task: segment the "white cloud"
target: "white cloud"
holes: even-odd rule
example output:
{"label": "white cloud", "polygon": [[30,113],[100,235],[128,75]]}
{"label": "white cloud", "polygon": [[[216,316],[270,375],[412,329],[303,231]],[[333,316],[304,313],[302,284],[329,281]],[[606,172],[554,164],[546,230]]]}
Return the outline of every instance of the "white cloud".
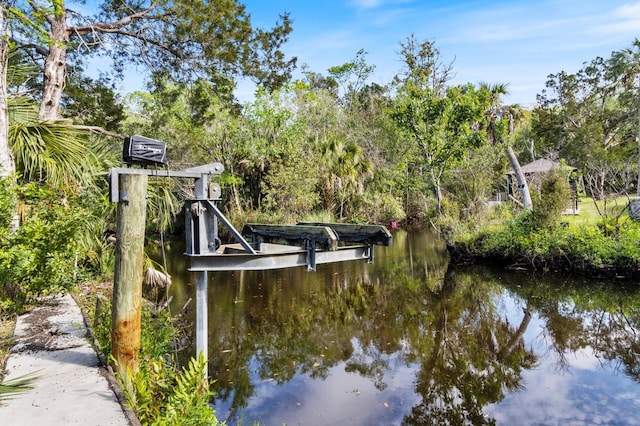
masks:
{"label": "white cloud", "polygon": [[627,18],[631,17],[636,19],[640,18],[640,1],[635,3],[631,3],[625,4],[615,9],[613,12],[614,15],[623,18]]}
{"label": "white cloud", "polygon": [[379,6],[382,2],[382,0],[352,0],[351,4],[356,7],[359,8],[373,8]]}
{"label": "white cloud", "polygon": [[600,25],[593,26],[592,32],[596,34],[636,35],[639,27],[640,27],[640,2],[635,2],[622,5],[613,10],[608,18],[610,22]]}

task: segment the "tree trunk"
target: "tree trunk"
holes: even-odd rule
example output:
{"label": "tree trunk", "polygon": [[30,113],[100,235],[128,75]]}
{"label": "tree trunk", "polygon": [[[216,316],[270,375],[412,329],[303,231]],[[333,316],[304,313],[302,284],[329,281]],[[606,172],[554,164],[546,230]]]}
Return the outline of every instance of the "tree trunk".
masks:
{"label": "tree trunk", "polygon": [[7,82],[8,54],[8,40],[7,25],[4,6],[0,6],[0,103],[0,177],[12,176],[15,171],[15,165],[13,157],[9,147],[9,124]]}
{"label": "tree trunk", "polygon": [[517,158],[511,147],[507,145],[507,155],[511,166],[515,173],[518,185],[518,191],[522,192],[523,201],[523,205],[525,210],[532,210],[533,207],[527,182],[526,181],[524,173],[523,173]]}
{"label": "tree trunk", "polygon": [[63,8],[60,10],[56,10],[51,20],[50,47],[44,63],[44,71],[43,94],[39,112],[39,118],[44,121],[54,121],[58,119],[58,108],[61,102],[62,93],[65,86],[65,75],[67,55],[66,51],[69,40],[66,22],[66,14]]}
{"label": "tree trunk", "polygon": [[[7,77],[8,65],[8,54],[9,50],[8,41],[8,25],[5,14],[5,6],[0,6],[0,178],[7,178],[12,185],[15,185],[15,161],[9,146],[9,125],[8,102]],[[19,222],[18,207],[16,203],[12,210],[12,218],[9,231],[13,233],[19,229]]]}
{"label": "tree trunk", "polygon": [[435,172],[432,168],[430,171],[431,178],[432,190],[437,202],[437,210],[438,214],[442,214],[442,193],[441,182],[440,177],[442,173],[441,172],[437,174]]}
{"label": "tree trunk", "polygon": [[524,334],[527,329],[529,324],[532,317],[532,312],[527,308],[523,309],[524,316],[515,334],[511,338],[506,346],[502,349],[501,349],[497,355],[498,360],[503,360],[512,353],[519,343],[523,341]]}
{"label": "tree trunk", "polygon": [[638,169],[637,192],[637,197],[640,198],[640,79],[639,77],[638,88],[638,105],[637,103],[638,111],[638,126],[637,130],[638,148],[637,155],[638,153]]}
{"label": "tree trunk", "polygon": [[596,188],[597,194],[597,200],[601,200],[605,199],[606,195],[605,192],[605,188],[606,174],[604,170],[600,170],[598,173],[597,178]]}

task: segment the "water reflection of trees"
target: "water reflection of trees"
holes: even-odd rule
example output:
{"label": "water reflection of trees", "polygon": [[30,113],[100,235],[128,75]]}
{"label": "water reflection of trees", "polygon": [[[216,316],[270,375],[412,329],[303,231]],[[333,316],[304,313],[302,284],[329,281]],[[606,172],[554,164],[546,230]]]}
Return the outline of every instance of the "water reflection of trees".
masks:
{"label": "water reflection of trees", "polygon": [[[358,263],[324,265],[312,274],[300,268],[286,271],[238,273],[217,280],[212,291],[210,311],[210,371],[218,399],[228,401],[235,411],[246,407],[260,380],[284,384],[299,375],[322,379],[337,365],[344,365],[345,371],[368,378],[380,392],[387,388],[390,374],[398,363],[416,369],[414,390],[419,400],[401,422],[406,425],[433,424],[492,424],[482,409],[523,387],[522,373],[536,364],[538,355],[523,338],[532,318],[543,319],[549,349],[558,354],[558,368],[566,368],[566,354],[591,346],[603,362],[615,362],[636,381],[640,377],[638,328],[640,317],[638,292],[604,286],[576,285],[515,275],[495,274],[481,268],[454,268],[447,272],[447,262],[437,245],[401,234],[394,241],[395,249],[378,253],[374,265],[367,267]],[[506,315],[500,303],[506,291],[520,308],[515,314]]]}
{"label": "water reflection of trees", "polygon": [[558,278],[540,277],[533,278],[526,286],[515,284],[519,277],[515,276],[511,280],[503,281],[505,285],[518,296],[533,299],[539,316],[545,320],[545,330],[551,350],[555,353],[559,369],[565,370],[570,367],[566,355],[589,347],[602,363],[610,363],[635,381],[640,383],[640,292],[637,287],[619,282],[604,282],[592,283]]}
{"label": "water reflection of trees", "polygon": [[435,424],[491,424],[492,420],[485,417],[482,410],[485,405],[500,401],[503,397],[505,390],[512,391],[519,389],[522,385],[521,370],[535,365],[536,358],[524,345],[522,338],[532,314],[525,308],[520,324],[513,326],[501,316],[495,305],[496,286],[478,280],[472,275],[449,274],[441,291],[432,295],[433,310],[430,329],[417,339],[412,339],[412,347],[421,365],[415,390],[422,398],[421,403],[413,407],[410,415],[404,417],[403,424],[410,425]]}
{"label": "water reflection of trees", "polygon": [[[521,324],[512,325],[500,314],[493,301],[501,287],[476,280],[470,275],[446,275],[446,258],[441,255],[424,257],[425,247],[414,247],[422,256],[393,255],[378,256],[373,267],[345,273],[342,265],[330,265],[311,275],[299,269],[281,273],[237,273],[233,285],[218,286],[210,336],[217,348],[210,350],[211,372],[220,399],[234,398],[231,405],[237,409],[244,407],[253,393],[256,379],[285,383],[299,373],[315,378],[325,378],[332,367],[344,362],[346,371],[369,378],[378,390],[384,390],[388,384],[385,375],[392,369],[389,363],[391,358],[408,366],[419,366],[415,391],[423,399],[404,420],[404,424],[471,422],[477,424],[487,422],[481,410],[486,404],[499,401],[506,390],[514,390],[521,386],[521,370],[535,364],[535,356],[523,346],[522,335],[531,315],[525,309]],[[304,286],[294,284],[305,280]]]}

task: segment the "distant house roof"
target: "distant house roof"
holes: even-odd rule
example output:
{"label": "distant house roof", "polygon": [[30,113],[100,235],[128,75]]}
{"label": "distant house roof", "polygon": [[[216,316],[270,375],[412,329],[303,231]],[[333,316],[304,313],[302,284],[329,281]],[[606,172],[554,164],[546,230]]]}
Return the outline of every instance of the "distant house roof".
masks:
{"label": "distant house roof", "polygon": [[[521,167],[522,171],[525,175],[530,175],[538,173],[544,173],[556,168],[560,167],[560,163],[547,159],[542,158],[534,161]],[[512,169],[506,174],[513,175],[516,174]],[[577,168],[570,166],[563,166],[570,169],[577,170]]]}

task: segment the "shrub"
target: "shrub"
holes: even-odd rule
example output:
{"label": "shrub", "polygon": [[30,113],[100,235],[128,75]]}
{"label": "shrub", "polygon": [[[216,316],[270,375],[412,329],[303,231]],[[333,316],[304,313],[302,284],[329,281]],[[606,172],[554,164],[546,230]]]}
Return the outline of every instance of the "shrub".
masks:
{"label": "shrub", "polygon": [[[0,286],[7,297],[19,304],[39,296],[69,290],[79,279],[77,264],[77,242],[81,223],[86,214],[85,210],[51,189],[34,184],[28,184],[19,188],[19,197],[22,201],[20,227],[14,232],[9,232],[6,221],[1,224],[3,236],[0,240]],[[13,195],[5,184],[0,192],[0,208],[5,211],[11,204]],[[11,294],[7,295],[8,288]]]}
{"label": "shrub", "polygon": [[276,163],[269,171],[262,184],[262,189],[265,195],[262,201],[262,207],[268,211],[281,211],[299,215],[312,210],[319,202],[319,195],[314,191],[319,179],[308,171],[312,169],[311,159],[300,158],[294,161]]}
{"label": "shrub", "polygon": [[463,242],[458,237],[456,244],[464,244],[466,252],[487,258],[500,258],[512,263],[519,263],[529,265],[535,269],[546,268],[578,272],[623,275],[631,277],[636,275],[640,264],[640,246],[637,242],[640,238],[640,225],[630,224],[619,228],[615,234],[608,233],[601,226],[545,227],[531,230],[531,214],[526,213],[511,221],[498,230],[481,232]]}
{"label": "shrub", "polygon": [[551,171],[542,179],[539,193],[533,191],[532,195],[533,201],[533,212],[530,217],[531,221],[531,225],[535,228],[557,226],[562,213],[568,207],[568,200],[570,200],[571,192],[566,173],[559,169],[555,169]]}
{"label": "shrub", "polygon": [[11,180],[6,177],[4,178],[0,178],[0,242],[10,234],[11,221],[15,211],[17,199],[16,198],[15,188],[11,184]]}
{"label": "shrub", "polygon": [[405,219],[406,215],[400,201],[392,195],[387,193],[381,193],[377,192],[371,193],[366,192],[353,197],[349,210],[349,215],[353,222],[376,223],[388,224],[392,221],[401,221]]}
{"label": "shrub", "polygon": [[[202,358],[198,359],[191,358],[184,368],[180,368],[175,358],[168,355],[182,336],[180,328],[176,326],[179,321],[164,310],[157,311],[148,303],[144,303],[142,311],[141,332],[141,344],[139,370],[135,376],[128,377],[132,387],[123,386],[129,404],[142,424],[157,425],[218,425],[214,412],[208,404],[211,396],[206,375],[206,363]],[[107,298],[101,298],[102,302],[98,311],[90,309],[90,314],[94,319],[93,331],[103,353],[108,356],[110,352],[111,305]]]}

